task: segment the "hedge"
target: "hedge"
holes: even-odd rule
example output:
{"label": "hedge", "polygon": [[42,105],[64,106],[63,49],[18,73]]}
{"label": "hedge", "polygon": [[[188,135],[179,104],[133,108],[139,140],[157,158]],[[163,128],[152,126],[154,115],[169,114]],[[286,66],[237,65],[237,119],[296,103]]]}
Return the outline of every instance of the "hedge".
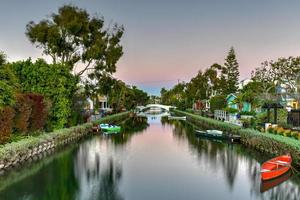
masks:
{"label": "hedge", "polygon": [[50,141],[55,141],[53,142],[58,143],[61,141],[70,137],[70,138],[79,134],[86,133],[84,132],[90,131],[91,127],[92,127],[93,123],[101,123],[106,122],[110,120],[119,120],[127,116],[128,116],[129,112],[125,112],[117,114],[108,116],[95,121],[95,122],[91,123],[87,123],[80,125],[68,128],[61,129],[50,133],[43,133],[35,137],[31,136],[28,136],[28,137],[16,142],[8,143],[4,145],[0,145],[0,161],[2,160],[6,160],[14,156],[21,155],[26,154],[28,149],[31,149],[39,145]]}

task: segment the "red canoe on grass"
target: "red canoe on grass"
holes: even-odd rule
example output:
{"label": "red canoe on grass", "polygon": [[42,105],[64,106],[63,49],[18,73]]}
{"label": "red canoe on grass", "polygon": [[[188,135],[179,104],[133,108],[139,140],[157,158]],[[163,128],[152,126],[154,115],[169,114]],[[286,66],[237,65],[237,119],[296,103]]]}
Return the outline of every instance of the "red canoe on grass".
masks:
{"label": "red canoe on grass", "polygon": [[269,180],[280,176],[284,174],[290,170],[292,159],[290,154],[286,154],[288,155],[284,155],[277,157],[276,157],[263,163],[261,172],[261,176],[262,180]]}

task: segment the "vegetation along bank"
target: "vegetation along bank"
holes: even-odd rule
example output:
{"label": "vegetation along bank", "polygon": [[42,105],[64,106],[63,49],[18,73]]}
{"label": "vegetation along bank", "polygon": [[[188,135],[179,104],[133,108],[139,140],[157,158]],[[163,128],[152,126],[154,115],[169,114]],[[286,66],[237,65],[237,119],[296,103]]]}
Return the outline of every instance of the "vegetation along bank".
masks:
{"label": "vegetation along bank", "polygon": [[223,131],[241,135],[241,140],[243,144],[259,151],[265,153],[276,155],[284,154],[288,152],[292,154],[293,160],[293,165],[298,168],[300,168],[300,140],[298,140],[280,135],[276,135],[265,132],[261,132],[257,130],[249,128],[243,128],[236,125],[220,121],[190,113],[178,110],[174,110],[177,114],[186,115],[188,120],[200,127],[208,129],[218,129]]}
{"label": "vegetation along bank", "polygon": [[24,163],[33,161],[43,157],[43,155],[53,151],[55,149],[77,141],[91,134],[91,130],[93,123],[101,123],[111,121],[119,121],[125,118],[129,115],[129,112],[124,112],[122,113],[116,114],[105,117],[91,123],[87,123],[80,125],[68,128],[57,130],[50,133],[44,133],[37,136],[28,136],[28,137],[18,141],[5,144],[6,145],[0,145],[0,172],[7,170],[14,167],[19,166]]}

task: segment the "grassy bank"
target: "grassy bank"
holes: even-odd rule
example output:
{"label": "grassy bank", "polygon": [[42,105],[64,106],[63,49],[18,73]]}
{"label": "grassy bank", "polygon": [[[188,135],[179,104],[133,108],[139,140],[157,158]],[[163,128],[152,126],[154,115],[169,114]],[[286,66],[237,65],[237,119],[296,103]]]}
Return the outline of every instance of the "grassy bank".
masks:
{"label": "grassy bank", "polygon": [[191,121],[195,124],[206,129],[218,129],[223,131],[241,135],[242,141],[243,144],[262,152],[267,153],[274,155],[278,155],[283,154],[288,152],[292,154],[293,158],[293,164],[299,168],[300,168],[300,140],[298,140],[291,138],[279,135],[269,134],[271,133],[260,132],[256,130],[247,128],[243,128],[235,125],[220,121],[209,118],[204,117],[194,114],[178,110],[175,110],[175,112],[182,115],[186,115],[189,121]]}
{"label": "grassy bank", "polygon": [[[64,145],[66,141],[79,139],[89,133],[92,127],[92,123],[86,123],[84,124],[68,128],[57,130],[50,133],[43,133],[37,136],[30,136],[19,141],[15,142],[8,143],[4,145],[0,145],[0,165],[15,159],[17,157],[23,157],[29,153],[27,152],[45,144],[53,143],[54,147]],[[120,120],[125,117],[128,116],[129,112],[125,112],[116,114],[105,117],[95,121],[94,123],[101,123],[111,121],[116,121]]]}

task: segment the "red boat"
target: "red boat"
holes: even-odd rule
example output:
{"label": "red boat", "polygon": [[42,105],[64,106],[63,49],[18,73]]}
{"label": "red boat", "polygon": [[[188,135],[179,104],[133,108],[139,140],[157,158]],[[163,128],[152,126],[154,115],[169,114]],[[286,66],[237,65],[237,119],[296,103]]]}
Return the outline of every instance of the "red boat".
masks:
{"label": "red boat", "polygon": [[269,180],[280,176],[284,174],[290,170],[292,159],[290,154],[286,154],[288,155],[284,155],[277,157],[276,157],[263,163],[261,172],[261,176],[262,180]]}
{"label": "red boat", "polygon": [[280,177],[269,180],[261,181],[261,185],[260,189],[261,193],[262,193],[270,189],[275,187],[288,180],[292,174],[292,172],[290,169],[288,172],[281,176]]}

